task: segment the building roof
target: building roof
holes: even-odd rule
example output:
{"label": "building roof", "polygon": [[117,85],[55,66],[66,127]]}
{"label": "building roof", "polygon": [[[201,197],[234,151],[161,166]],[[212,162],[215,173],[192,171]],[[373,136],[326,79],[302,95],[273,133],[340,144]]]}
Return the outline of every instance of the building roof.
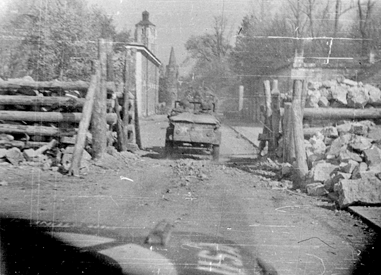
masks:
{"label": "building roof", "polygon": [[150,51],[145,45],[138,43],[127,43],[125,47],[126,47],[126,49],[132,48],[144,53],[149,59],[159,67],[161,65],[161,61],[155,56],[155,54]]}

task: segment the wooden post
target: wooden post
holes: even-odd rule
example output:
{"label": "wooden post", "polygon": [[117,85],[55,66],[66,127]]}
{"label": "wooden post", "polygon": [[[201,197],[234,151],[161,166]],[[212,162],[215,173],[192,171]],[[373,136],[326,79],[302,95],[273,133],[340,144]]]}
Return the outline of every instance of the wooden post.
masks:
{"label": "wooden post", "polygon": [[114,82],[115,77],[114,73],[113,60],[113,44],[111,41],[107,41],[106,46],[107,54],[107,82]]}
{"label": "wooden post", "polygon": [[274,151],[278,146],[278,141],[280,129],[280,122],[281,118],[280,111],[280,92],[278,88],[278,80],[273,80],[273,88],[271,92],[271,104],[272,114],[271,118],[272,132],[272,139]]}
{"label": "wooden post", "polygon": [[292,130],[292,120],[291,116],[292,104],[290,103],[285,103],[284,109],[283,122],[283,162],[287,162],[291,163],[294,161],[295,155],[295,149]]}
{"label": "wooden post", "polygon": [[99,68],[98,72],[99,82],[99,88],[96,90],[94,104],[91,127],[93,139],[92,143],[93,149],[93,158],[96,159],[102,158],[106,152],[107,146],[107,135],[106,112],[107,84],[106,77],[107,79],[107,56],[106,41],[103,39],[99,39],[98,48],[99,46]]}
{"label": "wooden post", "polygon": [[303,118],[301,107],[302,87],[302,80],[294,80],[293,92],[292,109],[292,126],[294,137],[295,150],[296,164],[296,171],[297,177],[294,182],[295,185],[300,185],[303,181],[308,171],[304,141],[303,126],[302,122]]}
{"label": "wooden post", "polygon": [[304,78],[302,88],[301,105],[301,110],[303,114],[304,112],[304,110],[306,102],[308,87],[307,88],[308,84],[308,79],[306,78]]}
{"label": "wooden post", "polygon": [[262,94],[261,96],[258,92],[255,96],[255,108],[256,120],[257,122],[261,121],[263,114],[261,110],[262,98]]}
{"label": "wooden post", "polygon": [[239,99],[238,110],[240,114],[241,116],[242,114],[243,107],[244,91],[244,87],[245,86],[241,85],[239,87]]}
{"label": "wooden post", "polygon": [[288,159],[287,152],[287,147],[289,143],[288,137],[289,127],[289,121],[287,116],[286,116],[288,111],[290,107],[289,108],[290,103],[285,103],[284,106],[284,110],[282,118],[282,128],[283,142],[282,147],[283,145],[282,152],[282,160],[283,162],[287,162],[287,157]]}
{"label": "wooden post", "polygon": [[[259,136],[260,143],[259,144],[259,154],[262,155],[262,152],[266,146],[266,141],[268,144],[268,153],[271,152],[272,148],[271,143],[272,145],[272,141],[271,130],[272,132],[271,123],[271,98],[270,83],[267,79],[266,81],[265,79],[264,84],[265,106],[261,105],[260,107],[261,115],[262,113],[264,118],[263,127],[263,134]],[[263,136],[263,138],[260,137]]]}
{"label": "wooden post", "polygon": [[86,96],[86,101],[83,110],[83,114],[80,122],[77,136],[70,168],[69,171],[69,175],[79,176],[79,172],[84,148],[86,140],[86,134],[89,127],[90,122],[94,103],[95,92],[97,89],[98,84],[97,73],[91,77],[91,81],[89,89]]}
{"label": "wooden post", "polygon": [[272,122],[271,118],[272,114],[271,103],[271,91],[270,82],[271,81],[268,80],[264,81],[265,101],[265,124],[266,134],[269,138],[268,143],[268,153],[273,152],[274,148],[273,139],[272,127],[271,122]]}

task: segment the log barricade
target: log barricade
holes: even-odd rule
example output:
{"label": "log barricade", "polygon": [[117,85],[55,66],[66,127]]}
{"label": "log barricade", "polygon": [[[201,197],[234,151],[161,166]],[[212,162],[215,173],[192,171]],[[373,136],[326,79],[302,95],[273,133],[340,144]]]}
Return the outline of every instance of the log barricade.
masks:
{"label": "log barricade", "polygon": [[[282,148],[281,153],[283,161],[291,163],[295,160],[295,149],[294,138],[291,109],[294,109],[289,101],[284,103],[284,108],[279,108],[277,93],[271,92],[271,100],[268,99],[270,94],[269,89],[269,82],[267,79],[264,83],[266,101],[264,106],[262,106],[262,112],[265,116],[265,120],[263,128],[263,133],[257,139],[261,141],[260,146],[261,151],[267,142],[269,142],[268,153],[274,155],[276,150],[276,142],[280,140],[275,137],[281,136],[282,138]],[[377,106],[372,108],[357,109],[353,108],[304,108],[305,102],[305,97],[304,93],[305,85],[305,81],[301,83],[298,82],[298,94],[301,98],[297,100],[301,108],[300,115],[307,124],[303,125],[303,128],[301,132],[304,139],[308,139],[319,132],[323,129],[323,125],[308,125],[308,122],[322,122],[327,125],[340,121],[367,120],[376,120],[381,119],[381,108]],[[282,129],[279,128],[279,120],[281,123]],[[276,82],[273,83],[276,87]]]}
{"label": "log barricade", "polygon": [[[113,68],[113,51],[112,42],[99,39],[99,60],[94,60],[93,64],[95,69],[91,78],[91,83],[83,81],[68,82],[58,81],[34,81],[29,77],[18,79],[0,80],[0,162],[7,161],[17,165],[25,160],[34,164],[42,162],[46,169],[54,168],[62,169],[72,175],[78,176],[83,166],[83,161],[93,158],[94,160],[101,159],[108,151],[108,146],[116,146],[119,151],[133,151],[137,149],[140,142],[140,133],[136,130],[138,123],[135,106],[136,102],[135,72],[134,53],[127,51],[125,58],[125,67],[122,73],[123,79],[115,78]],[[45,155],[41,154],[48,151]]]}
{"label": "log barricade", "polygon": [[[85,103],[86,99],[81,97],[86,95],[89,84],[83,81],[72,82],[74,83],[54,81],[46,82],[15,80],[4,81],[0,80],[0,148],[18,147],[19,148],[36,148],[53,139],[57,139],[60,142],[73,144],[73,138],[76,134],[79,123],[82,117],[82,110]],[[115,124],[117,117],[114,110],[115,100],[118,94],[113,83],[107,82],[107,109],[106,120],[109,125]]]}
{"label": "log barricade", "polygon": [[[332,172],[327,171],[328,179],[321,180],[321,175],[325,170],[315,170],[320,165],[319,169],[324,169],[330,165],[340,167],[346,167],[349,158],[361,168],[363,164],[375,167],[380,163],[370,160],[375,156],[379,156],[377,149],[379,130],[379,125],[381,121],[381,111],[379,98],[380,92],[377,88],[369,88],[366,84],[362,86],[352,85],[348,90],[347,96],[348,104],[344,105],[338,98],[325,96],[321,96],[322,100],[316,101],[315,87],[311,84],[312,89],[307,92],[308,80],[302,77],[294,77],[292,100],[286,94],[282,94],[284,101],[279,104],[279,94],[275,80],[271,93],[269,80],[264,81],[264,88],[265,102],[261,107],[261,111],[265,118],[263,124],[263,133],[259,135],[260,144],[259,148],[261,153],[267,142],[268,150],[267,155],[271,158],[275,157],[285,163],[280,166],[282,169],[282,176],[289,177],[293,182],[293,187],[306,189],[308,194],[325,194],[329,192],[333,192],[336,185],[328,186],[344,173],[343,170]],[[357,141],[361,139],[361,144],[366,150],[358,149]],[[337,147],[341,145],[340,154],[335,152]],[[348,142],[343,140],[345,136],[351,138]],[[370,99],[363,96],[367,91]],[[316,171],[318,175],[319,180],[315,180]],[[367,142],[374,145],[368,147]],[[367,171],[372,172],[371,167]],[[280,108],[281,104],[285,108]]]}

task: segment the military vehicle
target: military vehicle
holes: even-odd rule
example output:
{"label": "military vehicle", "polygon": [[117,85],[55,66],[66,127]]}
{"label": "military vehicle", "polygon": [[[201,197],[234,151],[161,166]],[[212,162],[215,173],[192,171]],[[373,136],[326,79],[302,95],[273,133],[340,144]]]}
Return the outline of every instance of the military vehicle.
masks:
{"label": "military vehicle", "polygon": [[166,156],[171,158],[178,148],[199,149],[211,152],[214,161],[218,161],[220,153],[221,133],[220,128],[221,124],[219,119],[216,116],[216,104],[211,100],[193,101],[185,100],[175,102],[175,107],[168,116],[169,121],[169,125],[166,131],[165,146]]}

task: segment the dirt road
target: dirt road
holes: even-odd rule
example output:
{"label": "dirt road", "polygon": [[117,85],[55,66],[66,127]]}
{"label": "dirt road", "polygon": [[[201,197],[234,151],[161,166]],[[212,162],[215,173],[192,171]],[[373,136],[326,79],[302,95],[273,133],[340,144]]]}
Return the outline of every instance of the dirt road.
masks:
{"label": "dirt road", "polygon": [[0,174],[9,185],[0,187],[0,207],[3,214],[12,214],[20,217],[36,219],[113,225],[137,235],[148,234],[149,230],[161,219],[167,219],[175,224],[175,230],[199,232],[232,240],[274,265],[279,274],[352,274],[352,269],[375,234],[368,226],[344,211],[337,210],[333,203],[323,198],[314,198],[286,189],[287,183],[276,181],[277,176],[276,171],[261,160],[255,160],[256,149],[228,127],[223,127],[223,141],[221,149],[221,162],[216,165],[205,159],[183,158],[171,160],[163,158],[164,133],[167,123],[162,116],[142,121],[142,142],[147,151],[141,151],[137,157],[129,154],[122,158],[110,157],[102,163],[93,164],[89,173],[81,178],[73,178],[54,172],[44,172],[37,168],[26,166],[16,168],[8,165],[0,165]]}

